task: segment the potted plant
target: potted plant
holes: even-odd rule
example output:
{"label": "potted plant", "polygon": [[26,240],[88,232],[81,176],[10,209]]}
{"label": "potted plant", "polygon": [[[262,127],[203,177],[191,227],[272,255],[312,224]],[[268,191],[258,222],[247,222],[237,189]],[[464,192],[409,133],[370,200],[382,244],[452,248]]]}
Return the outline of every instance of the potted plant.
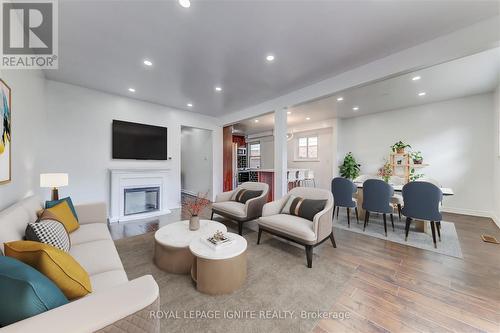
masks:
{"label": "potted plant", "polygon": [[400,154],[404,154],[405,150],[405,148],[411,148],[411,146],[410,145],[405,143],[400,140],[391,146],[392,151],[395,153]]}
{"label": "potted plant", "polygon": [[379,169],[378,174],[385,182],[389,182],[390,178],[393,174],[393,169],[390,163],[386,161],[384,165]]}
{"label": "potted plant", "polygon": [[352,180],[359,176],[360,168],[361,165],[357,163],[357,162],[351,152],[349,152],[344,158],[344,159],[343,163],[339,166],[340,175],[345,178],[352,179]]}
{"label": "potted plant", "polygon": [[409,181],[415,181],[419,179],[420,178],[424,177],[424,174],[417,174],[415,168],[411,168],[410,170]]}
{"label": "potted plant", "polygon": [[196,196],[189,196],[185,198],[181,206],[187,211],[190,216],[189,223],[189,230],[194,231],[200,229],[199,215],[205,207],[209,204],[209,200],[207,199],[208,193],[200,193]]}
{"label": "potted plant", "polygon": [[423,157],[421,152],[419,151],[413,151],[410,155],[410,156],[412,159],[414,164],[422,164],[423,162]]}

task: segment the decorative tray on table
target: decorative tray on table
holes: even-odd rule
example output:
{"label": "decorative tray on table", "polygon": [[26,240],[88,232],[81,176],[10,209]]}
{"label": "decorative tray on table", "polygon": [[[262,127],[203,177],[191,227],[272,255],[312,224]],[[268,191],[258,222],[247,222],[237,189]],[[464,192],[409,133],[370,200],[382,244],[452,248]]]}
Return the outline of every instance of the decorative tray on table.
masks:
{"label": "decorative tray on table", "polygon": [[220,231],[217,231],[216,233],[209,237],[204,239],[206,242],[211,248],[216,249],[220,248],[231,243],[231,238],[226,234]]}

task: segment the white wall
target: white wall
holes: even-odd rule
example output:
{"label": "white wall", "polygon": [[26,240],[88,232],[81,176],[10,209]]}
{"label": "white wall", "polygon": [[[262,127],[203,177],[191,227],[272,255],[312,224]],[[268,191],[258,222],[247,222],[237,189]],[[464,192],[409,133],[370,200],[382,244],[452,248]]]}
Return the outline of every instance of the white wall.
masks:
{"label": "white wall", "polygon": [[494,120],[493,124],[494,138],[494,148],[492,153],[493,155],[493,185],[494,187],[493,218],[496,224],[500,227],[500,84],[496,90],[494,96]]}
{"label": "white wall", "polygon": [[261,169],[274,169],[274,137],[272,136],[269,136],[258,139],[259,143],[260,141],[261,157]]}
{"label": "white wall", "polygon": [[411,144],[414,149],[422,151],[425,163],[431,164],[422,171],[429,177],[436,179],[444,186],[453,188],[455,195],[444,200],[444,209],[456,212],[491,216],[493,208],[493,187],[491,183],[493,176],[493,158],[491,153],[494,149],[492,140],[494,136],[492,123],[494,119],[493,94],[484,94],[404,109],[340,120],[339,125],[339,162],[347,152],[351,151],[362,166],[362,173],[374,174],[383,163],[383,159],[388,157],[391,145],[400,139]]}
{"label": "white wall", "polygon": [[260,148],[261,160],[260,169],[274,169],[274,136],[272,135],[272,131],[267,131],[265,132],[253,134],[251,138],[246,137],[245,139],[248,144],[256,143],[260,143]]}
{"label": "white wall", "polygon": [[[71,195],[77,203],[101,201],[109,201],[109,168],[166,168],[171,170],[168,197],[169,208],[179,207],[181,188],[181,125],[212,130],[214,169],[213,187],[215,194],[222,190],[222,128],[214,118],[195,113],[178,110],[154,104],[131,99],[54,81],[47,81],[47,109],[50,135],[47,154],[43,159],[43,172],[68,172],[70,186],[60,189],[60,195]],[[113,119],[149,124],[168,127],[168,154],[171,160],[161,161],[112,160],[111,155],[111,128]]]}
{"label": "white wall", "polygon": [[208,192],[208,196],[211,198],[213,193],[212,188],[213,185],[212,180],[212,151],[212,131],[210,130],[182,126],[181,131],[181,187],[182,191],[188,194],[196,195],[199,193],[204,193]]}
{"label": "white wall", "polygon": [[[336,135],[334,135],[334,129],[337,120],[331,119],[318,123],[304,124],[300,126],[295,126],[289,130],[293,129],[294,135],[294,139],[287,141],[287,168],[295,168],[310,169],[314,171],[317,187],[326,189],[330,189],[331,185],[331,181],[336,173],[337,165],[333,162],[336,161],[337,148]],[[309,135],[317,133],[319,141],[318,152],[319,161],[294,161],[295,153],[296,138],[302,136]],[[260,142],[261,146],[261,169],[274,169],[274,136],[265,136],[254,139],[247,139],[247,143]]]}
{"label": "white wall", "polygon": [[41,71],[21,70],[5,70],[0,72],[0,76],[12,90],[12,158],[11,162],[12,182],[0,185],[0,210],[29,195],[39,193],[39,186],[40,160],[43,156],[41,152],[44,147],[46,131],[46,121],[44,93],[45,85],[45,80]]}
{"label": "white wall", "polygon": [[[294,138],[288,142],[287,146],[288,148],[288,168],[294,168],[309,169],[314,171],[315,181],[317,187],[329,190],[331,187],[331,180],[333,179],[332,156],[332,127],[324,128],[294,133]],[[295,161],[297,139],[302,136],[308,136],[310,135],[318,135],[318,161]]]}

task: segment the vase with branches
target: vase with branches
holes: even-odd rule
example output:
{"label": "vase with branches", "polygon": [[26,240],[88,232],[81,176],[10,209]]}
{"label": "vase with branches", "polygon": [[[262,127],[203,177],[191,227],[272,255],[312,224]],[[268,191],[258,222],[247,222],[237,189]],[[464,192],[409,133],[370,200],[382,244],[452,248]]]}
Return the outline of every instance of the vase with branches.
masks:
{"label": "vase with branches", "polygon": [[390,178],[393,174],[393,169],[390,163],[386,161],[384,165],[379,169],[378,174],[385,182],[389,182]]}
{"label": "vase with branches", "polygon": [[344,158],[344,159],[343,163],[339,166],[340,175],[345,178],[352,179],[354,179],[359,176],[360,170],[360,163],[359,165],[351,152],[349,152]]}
{"label": "vase with branches", "polygon": [[189,224],[189,229],[193,231],[200,229],[199,216],[203,210],[210,202],[208,199],[208,192],[203,193],[199,193],[195,196],[190,196],[186,197],[182,204],[182,208],[190,215]]}

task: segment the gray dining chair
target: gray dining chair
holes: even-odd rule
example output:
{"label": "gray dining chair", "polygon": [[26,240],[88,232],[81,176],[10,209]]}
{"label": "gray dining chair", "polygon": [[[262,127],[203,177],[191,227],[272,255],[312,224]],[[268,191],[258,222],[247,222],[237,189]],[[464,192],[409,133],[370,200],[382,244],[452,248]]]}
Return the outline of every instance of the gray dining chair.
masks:
{"label": "gray dining chair", "polygon": [[392,186],[382,180],[374,179],[368,179],[363,184],[363,208],[366,212],[363,230],[364,231],[369,221],[369,217],[371,212],[381,213],[383,216],[385,236],[387,236],[387,214],[390,214],[391,221],[393,232],[394,230],[393,205],[392,207],[391,202],[394,193]]}
{"label": "gray dining chair", "polygon": [[407,183],[403,188],[402,193],[404,201],[402,212],[406,217],[405,237],[405,241],[407,240],[412,219],[417,219],[426,221],[430,221],[434,247],[437,248],[436,239],[435,222],[437,225],[437,230],[440,241],[441,239],[441,232],[440,234],[442,216],[439,210],[439,206],[443,195],[441,189],[435,185],[429,182],[417,181]]}
{"label": "gray dining chair", "polygon": [[355,184],[349,179],[341,177],[337,177],[332,180],[331,184],[331,188],[334,200],[334,208],[333,213],[337,208],[337,220],[340,207],[345,207],[347,211],[348,228],[350,226],[350,212],[351,208],[354,208],[357,222],[359,223],[358,211],[357,206],[357,202],[353,195],[357,192],[357,188]]}

